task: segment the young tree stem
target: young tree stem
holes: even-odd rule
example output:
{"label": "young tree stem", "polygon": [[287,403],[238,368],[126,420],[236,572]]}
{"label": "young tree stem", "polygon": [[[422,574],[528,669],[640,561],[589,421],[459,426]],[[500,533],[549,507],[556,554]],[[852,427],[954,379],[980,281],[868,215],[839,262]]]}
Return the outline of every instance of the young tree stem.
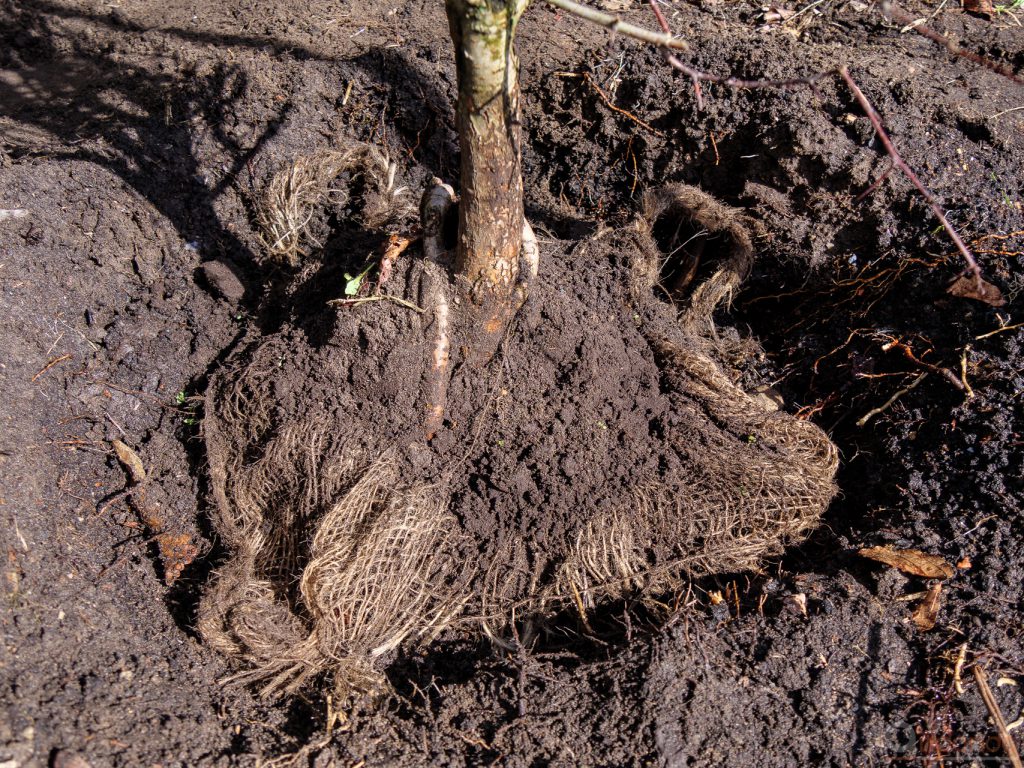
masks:
{"label": "young tree stem", "polygon": [[491,341],[481,341],[483,359],[489,358],[505,330],[505,325],[524,300],[519,266],[523,237],[523,186],[520,162],[521,140],[518,75],[518,62],[512,45],[517,25],[528,0],[445,0],[450,29],[455,49],[458,80],[457,119],[461,153],[461,186],[458,240],[455,269],[468,283],[468,292],[476,311],[477,332]]}

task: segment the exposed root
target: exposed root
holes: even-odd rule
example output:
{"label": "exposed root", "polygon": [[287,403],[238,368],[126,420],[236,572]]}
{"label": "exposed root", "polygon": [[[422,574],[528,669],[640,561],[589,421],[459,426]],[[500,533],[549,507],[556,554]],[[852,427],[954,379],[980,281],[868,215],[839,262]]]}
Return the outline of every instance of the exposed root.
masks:
{"label": "exposed root", "polygon": [[520,271],[521,274],[525,274],[532,278],[537,276],[539,268],[539,246],[534,232],[529,222],[524,220],[523,224],[522,245],[522,254],[521,258],[524,264]]}
{"label": "exposed root", "polygon": [[421,287],[422,302],[433,307],[434,317],[431,326],[434,335],[428,342],[430,354],[426,386],[426,416],[424,428],[426,440],[430,441],[442,426],[447,398],[450,352],[450,333],[449,328],[450,312],[448,300],[445,292],[443,275],[434,273],[428,267],[423,276],[423,283]]}
{"label": "exposed root", "polygon": [[427,186],[421,198],[420,217],[423,234],[423,249],[425,258],[430,262],[444,263],[448,260],[444,239],[445,220],[451,209],[457,202],[458,198],[452,187],[435,176]]}

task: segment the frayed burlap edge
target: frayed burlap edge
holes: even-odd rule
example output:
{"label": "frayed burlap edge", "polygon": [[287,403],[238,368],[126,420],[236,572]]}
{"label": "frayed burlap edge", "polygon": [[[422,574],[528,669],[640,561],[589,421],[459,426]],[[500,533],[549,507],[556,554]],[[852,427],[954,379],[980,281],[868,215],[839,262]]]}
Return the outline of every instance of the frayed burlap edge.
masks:
{"label": "frayed burlap edge", "polygon": [[[350,185],[334,185],[339,176],[347,173],[354,177],[361,177],[368,190],[361,215],[361,223],[368,228],[374,229],[406,216],[416,209],[409,188],[396,186],[396,165],[375,146],[352,141],[337,148],[320,150],[297,158],[285,168],[274,175],[257,204],[256,217],[261,239],[268,253],[273,259],[295,266],[300,262],[312,240],[308,227],[318,206],[330,199],[338,206],[347,203]],[[323,245],[313,239],[312,246],[319,247]]]}

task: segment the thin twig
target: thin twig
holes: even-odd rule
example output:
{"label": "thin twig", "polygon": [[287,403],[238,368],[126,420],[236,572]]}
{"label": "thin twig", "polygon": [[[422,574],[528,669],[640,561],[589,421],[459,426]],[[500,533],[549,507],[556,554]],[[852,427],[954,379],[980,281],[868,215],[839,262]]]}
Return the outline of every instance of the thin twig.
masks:
{"label": "thin twig", "polygon": [[1001,333],[1024,327],[1024,323],[1018,323],[1018,324],[1002,326],[992,331],[976,336],[974,340],[981,340],[995,335]]}
{"label": "thin twig", "polygon": [[786,89],[801,87],[808,87],[818,98],[824,98],[816,86],[819,80],[833,73],[829,72],[815,73],[806,77],[801,77],[776,80],[749,80],[732,76],[725,76],[715,75],[697,69],[683,62],[673,55],[666,54],[665,59],[668,64],[689,77],[694,84],[697,95],[697,103],[698,109],[703,109],[702,93],[699,84],[703,81],[711,82],[733,88],[744,89],[777,88]]}
{"label": "thin twig", "polygon": [[815,8],[826,0],[815,0],[811,3],[787,18],[782,23],[782,27],[794,19]]}
{"label": "thin twig", "polygon": [[989,712],[997,731],[1005,752],[1013,768],[1024,768],[1020,756],[1013,738],[1007,729],[1006,723],[1001,711],[988,683],[986,674],[980,665],[975,663],[972,670],[983,700]]}
{"label": "thin twig", "polygon": [[371,296],[343,299],[337,299],[326,302],[330,305],[335,306],[354,306],[381,301],[390,301],[421,314],[425,312],[423,308],[405,299],[389,294],[380,294]]}
{"label": "thin twig", "polygon": [[664,133],[630,112],[615,105],[597,83],[589,73],[575,73],[571,72],[561,73],[553,73],[557,76],[568,77],[577,77],[581,78],[594,89],[600,98],[609,109],[628,118],[647,130],[660,137],[665,137]]}
{"label": "thin twig", "polygon": [[681,51],[689,51],[690,47],[686,42],[667,33],[660,33],[622,21],[618,16],[608,14],[570,0],[546,0],[549,4],[578,17],[603,27],[614,33],[622,35],[663,48]]}
{"label": "thin twig", "polygon": [[970,274],[980,285],[981,277],[981,270],[972,253],[948,220],[932,193],[927,189],[895,148],[884,128],[877,112],[850,75],[846,67],[842,66],[838,71],[871,122],[877,135],[893,162],[903,173],[925,199],[934,214],[939,220],[968,265],[964,272]]}
{"label": "thin twig", "polygon": [[71,358],[73,356],[68,353],[49,361],[40,371],[35,374],[31,380],[33,383],[35,382],[48,371],[60,363]]}
{"label": "thin twig", "polygon": [[908,393],[919,385],[929,373],[927,371],[922,373],[909,385],[895,392],[883,405],[873,409],[859,419],[855,424],[859,427],[863,427],[873,418],[889,409],[899,398]]}
{"label": "thin twig", "polygon": [[1015,112],[1024,110],[1024,106],[1020,106],[1000,111],[992,115],[991,115],[989,119],[994,119],[1002,116],[1008,114]]}

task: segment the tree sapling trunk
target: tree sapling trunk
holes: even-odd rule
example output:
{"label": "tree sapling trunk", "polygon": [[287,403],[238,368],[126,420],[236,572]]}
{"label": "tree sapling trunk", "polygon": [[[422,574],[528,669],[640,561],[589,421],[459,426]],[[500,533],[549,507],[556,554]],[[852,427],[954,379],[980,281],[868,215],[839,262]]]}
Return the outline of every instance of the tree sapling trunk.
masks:
{"label": "tree sapling trunk", "polygon": [[523,187],[520,158],[518,62],[513,45],[517,24],[529,0],[446,0],[446,9],[455,50],[458,82],[457,124],[461,150],[461,195],[459,207],[459,230],[455,267],[471,300],[470,359],[481,363],[492,356],[504,334],[506,325],[525,299],[526,288],[520,265],[524,235]]}

